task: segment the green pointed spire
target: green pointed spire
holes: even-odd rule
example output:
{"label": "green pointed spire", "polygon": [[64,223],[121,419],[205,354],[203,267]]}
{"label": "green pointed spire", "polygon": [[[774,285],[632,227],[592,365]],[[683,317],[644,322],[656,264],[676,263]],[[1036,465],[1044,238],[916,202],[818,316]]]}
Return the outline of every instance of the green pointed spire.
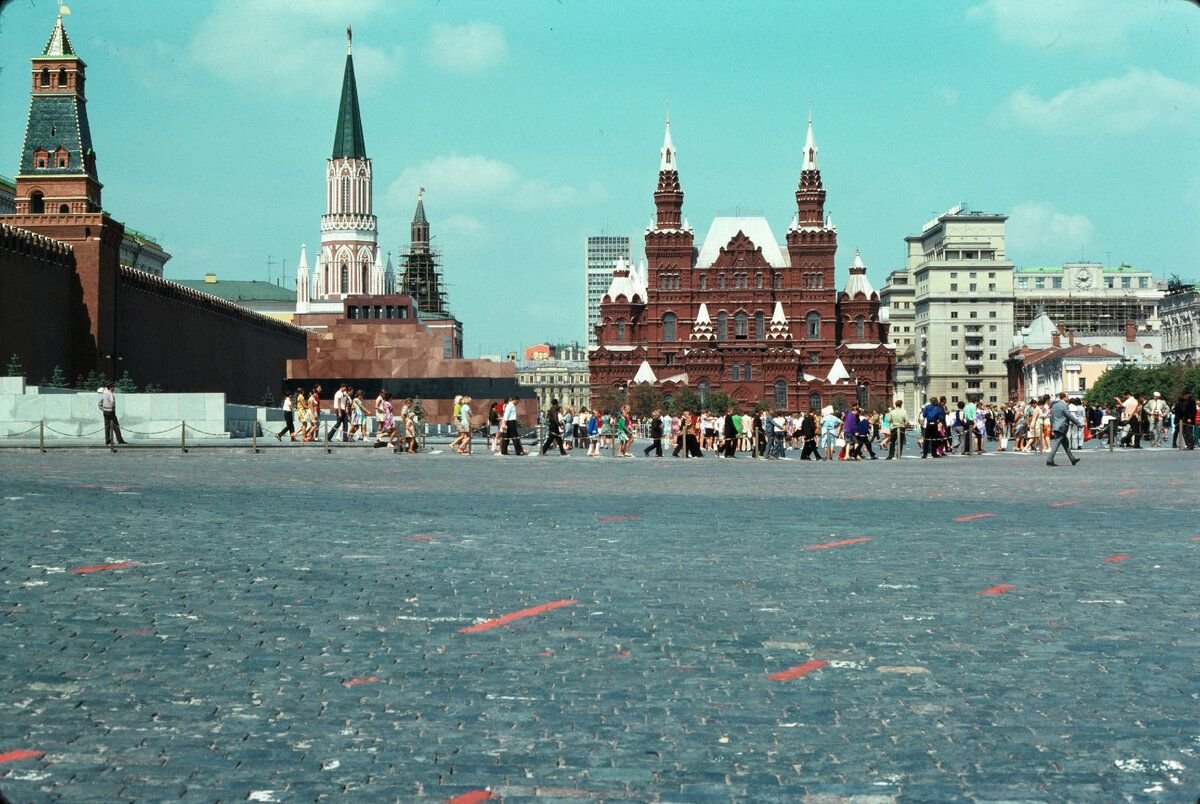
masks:
{"label": "green pointed spire", "polygon": [[348,52],[337,122],[332,158],[366,158],[366,152],[357,93],[352,54]]}

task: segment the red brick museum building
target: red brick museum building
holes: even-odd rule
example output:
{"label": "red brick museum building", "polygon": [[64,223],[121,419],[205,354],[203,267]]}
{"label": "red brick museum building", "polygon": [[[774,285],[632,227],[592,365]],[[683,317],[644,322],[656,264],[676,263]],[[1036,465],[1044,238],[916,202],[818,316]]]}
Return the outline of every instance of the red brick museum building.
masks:
{"label": "red brick museum building", "polygon": [[781,245],[763,217],[716,217],[699,249],[683,213],[683,193],[668,119],[654,200],[657,214],[645,234],[645,272],[620,261],[601,304],[598,344],[589,355],[593,399],[606,388],[622,388],[637,382],[652,382],[668,397],[685,384],[702,396],[719,388],[745,409],[763,401],[782,410],[820,409],[824,405],[870,399],[873,405],[891,401],[895,355],[885,320],[881,320],[879,297],[867,279],[862,261],[856,254],[846,287],[838,292],[834,279],[837,230],[824,210],[825,196],[810,118],[795,201],[797,211]]}

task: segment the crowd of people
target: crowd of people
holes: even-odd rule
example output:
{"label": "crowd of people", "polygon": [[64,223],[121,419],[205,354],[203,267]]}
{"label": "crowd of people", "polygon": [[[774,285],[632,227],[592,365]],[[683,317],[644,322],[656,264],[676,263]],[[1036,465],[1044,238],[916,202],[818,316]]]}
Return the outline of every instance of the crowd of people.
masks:
{"label": "crowd of people", "polygon": [[[676,415],[655,409],[649,416],[635,418],[628,405],[612,410],[563,407],[555,399],[540,420],[547,435],[539,450],[544,455],[555,449],[563,456],[579,450],[589,457],[634,457],[634,442],[642,439],[642,456],[703,458],[706,454],[729,460],[741,455],[790,461],[789,452],[798,451],[800,461],[901,459],[911,439],[921,458],[980,455],[987,451],[1047,454],[1050,465],[1061,445],[1072,463],[1078,462],[1072,453],[1093,439],[1131,449],[1165,445],[1190,450],[1195,449],[1197,421],[1196,400],[1184,392],[1173,407],[1157,391],[1148,397],[1128,393],[1103,407],[1061,394],[999,405],[932,398],[911,414],[899,399],[888,409],[878,410],[855,404],[836,412],[832,407],[795,413],[772,410],[684,411]],[[325,432],[327,441],[340,434],[342,441],[373,441],[375,447],[390,446],[404,452],[418,452],[419,411],[410,398],[396,403],[388,392],[381,390],[369,410],[362,391],[343,385],[336,391],[331,406],[336,422]],[[456,434],[448,449],[466,455],[473,451],[475,433],[486,434],[488,451],[501,455],[524,455],[517,396],[486,406],[486,425],[475,428],[472,397],[456,396],[451,421]],[[275,438],[289,435],[294,442],[319,440],[320,385],[308,394],[301,389],[284,400],[285,425]],[[368,430],[371,419],[376,423],[373,437]]]}

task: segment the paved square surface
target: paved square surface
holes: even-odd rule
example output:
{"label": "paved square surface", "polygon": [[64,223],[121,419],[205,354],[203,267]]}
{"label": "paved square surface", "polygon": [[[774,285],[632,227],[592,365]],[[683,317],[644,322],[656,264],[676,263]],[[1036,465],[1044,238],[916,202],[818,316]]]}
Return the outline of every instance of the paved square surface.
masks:
{"label": "paved square surface", "polygon": [[828,465],[753,461],[397,456],[383,449],[274,449],[259,456],[240,451],[0,452],[0,790],[13,801],[309,801],[326,796],[365,801],[492,800],[831,801],[1191,801],[1200,793],[1200,523],[1195,453],[1086,454],[1081,466],[1050,469],[1039,458],[1013,455]]}

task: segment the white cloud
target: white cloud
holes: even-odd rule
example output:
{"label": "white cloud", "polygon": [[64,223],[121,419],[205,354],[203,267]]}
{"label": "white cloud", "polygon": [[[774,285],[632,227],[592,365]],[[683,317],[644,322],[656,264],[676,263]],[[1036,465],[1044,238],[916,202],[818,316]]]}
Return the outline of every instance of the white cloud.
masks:
{"label": "white cloud", "polygon": [[499,26],[489,23],[476,22],[459,26],[437,25],[432,29],[426,52],[431,61],[446,69],[459,73],[480,73],[504,63],[508,55],[508,46],[504,32]]}
{"label": "white cloud", "polygon": [[956,106],[962,94],[959,89],[948,87],[939,87],[934,90],[936,97],[940,100],[947,106]]}
{"label": "white cloud", "polygon": [[406,168],[387,190],[388,204],[399,211],[414,205],[419,187],[425,187],[429,198],[435,199],[442,208],[469,208],[484,205],[524,211],[555,207],[584,205],[604,200],[608,194],[599,182],[592,182],[584,189],[562,184],[555,184],[539,178],[524,178],[516,167],[504,162],[477,155],[469,156],[450,155],[436,157],[414,167]]}
{"label": "white cloud", "polygon": [[[367,20],[382,5],[381,0],[359,0],[333,3],[326,0],[257,0],[251,3],[221,0],[199,27],[189,47],[189,54],[193,60],[229,82],[265,93],[287,92],[312,93],[315,85],[336,91],[342,76],[340,57],[345,47],[344,24]],[[401,47],[382,48],[356,36],[354,55],[360,95],[382,90],[387,80],[395,75],[405,54]],[[362,75],[371,75],[373,80],[363,83]]]}
{"label": "white cloud", "polygon": [[1150,129],[1181,125],[1193,127],[1200,123],[1200,87],[1165,76],[1157,71],[1131,67],[1124,76],[1104,79],[1069,88],[1048,99],[1043,99],[1028,89],[1019,90],[1006,101],[1004,108],[1015,120],[1029,126],[1049,131],[1073,130],[1092,133],[1133,134]]}
{"label": "white cloud", "polygon": [[477,234],[484,228],[482,222],[473,216],[462,214],[452,214],[437,223],[437,229],[447,235],[472,236]]}
{"label": "white cloud", "polygon": [[1092,223],[1085,215],[1061,213],[1048,203],[1030,201],[1016,205],[1006,223],[1006,250],[1010,258],[1019,263],[1044,261],[1059,262],[1067,259],[1089,243],[1094,227]]}
{"label": "white cloud", "polygon": [[1093,0],[986,0],[968,11],[968,18],[985,20],[994,26],[998,35],[1004,40],[1025,46],[1049,49],[1056,48],[1110,49],[1125,44],[1131,31],[1154,20],[1160,13],[1155,3],[1146,2],[1099,5]]}

